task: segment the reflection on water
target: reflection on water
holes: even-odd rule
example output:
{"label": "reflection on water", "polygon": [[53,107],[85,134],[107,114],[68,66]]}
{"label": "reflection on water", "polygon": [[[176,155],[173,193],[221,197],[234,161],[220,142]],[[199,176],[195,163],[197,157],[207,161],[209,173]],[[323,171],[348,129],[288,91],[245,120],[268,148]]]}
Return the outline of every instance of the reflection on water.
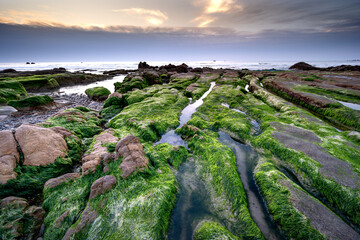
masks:
{"label": "reflection on water", "polygon": [[257,155],[255,151],[249,146],[240,143],[234,140],[228,135],[222,132],[219,132],[219,141],[223,144],[228,146],[232,150],[236,157],[237,165],[238,172],[242,181],[245,191],[247,195],[248,203],[248,207],[251,215],[253,219],[264,235],[266,239],[272,240],[279,239],[283,239],[269,215],[266,207],[264,201],[261,196],[258,188],[255,181],[253,174],[254,169],[257,163]]}
{"label": "reflection on water", "polygon": [[110,92],[115,92],[115,88],[114,83],[119,82],[123,82],[124,79],[126,75],[118,75],[120,76],[116,76],[111,79],[105,80],[83,85],[76,85],[72,86],[62,87],[58,90],[60,93],[69,94],[85,94],[86,89],[96,87],[104,87],[110,90]]}
{"label": "reflection on water", "polygon": [[355,110],[360,110],[360,106],[359,104],[351,103],[341,101],[337,101],[340,103],[345,106]]}
{"label": "reflection on water", "polygon": [[[204,93],[202,97],[196,101],[194,103],[190,104],[182,110],[180,118],[180,125],[176,128],[180,128],[191,119],[192,116],[196,109],[203,104],[203,99],[211,92],[215,85],[215,82],[211,82],[211,85],[208,91]],[[160,140],[156,143],[154,144],[167,143],[174,145],[181,145],[187,147],[186,143],[182,140],[180,136],[176,134],[174,130],[172,130],[163,135]]]}
{"label": "reflection on water", "polygon": [[199,222],[205,219],[211,219],[216,220],[216,217],[212,215],[209,209],[209,197],[204,184],[195,172],[195,162],[185,162],[180,167],[176,175],[178,181],[180,186],[180,194],[179,194],[176,206],[173,211],[171,223],[168,235],[169,240],[179,239],[183,240],[192,239],[193,232]]}

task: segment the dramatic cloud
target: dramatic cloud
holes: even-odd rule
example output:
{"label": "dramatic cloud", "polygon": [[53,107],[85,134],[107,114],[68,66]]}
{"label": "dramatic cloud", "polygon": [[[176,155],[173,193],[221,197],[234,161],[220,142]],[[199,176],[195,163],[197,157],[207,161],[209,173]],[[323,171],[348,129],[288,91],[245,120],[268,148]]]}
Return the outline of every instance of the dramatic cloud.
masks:
{"label": "dramatic cloud", "polygon": [[130,16],[134,14],[142,16],[146,19],[148,23],[155,25],[159,25],[163,23],[164,21],[168,19],[168,17],[166,14],[159,10],[153,10],[141,8],[131,8],[127,9],[117,9],[112,11],[115,12],[126,13]]}

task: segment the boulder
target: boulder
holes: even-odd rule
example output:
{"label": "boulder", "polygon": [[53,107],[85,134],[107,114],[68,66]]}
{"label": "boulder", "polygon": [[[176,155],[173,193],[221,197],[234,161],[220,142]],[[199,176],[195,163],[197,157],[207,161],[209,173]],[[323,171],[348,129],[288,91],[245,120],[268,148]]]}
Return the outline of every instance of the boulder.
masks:
{"label": "boulder", "polygon": [[24,208],[28,207],[28,203],[26,199],[18,197],[10,196],[1,200],[0,204],[0,208],[5,208],[14,207],[26,209]]}
{"label": "boulder", "polygon": [[111,175],[107,175],[98,179],[92,184],[90,194],[89,199],[92,199],[98,196],[98,195],[106,193],[108,191],[113,188],[117,181],[115,176]]}
{"label": "boulder", "polygon": [[318,70],[319,68],[313,66],[307,63],[303,62],[299,62],[295,64],[290,67],[289,69],[305,70]]}
{"label": "boulder", "polygon": [[123,157],[122,162],[119,168],[123,171],[121,177],[126,178],[132,173],[137,170],[141,171],[148,167],[149,161],[145,156],[144,150],[142,145],[140,141],[136,136],[128,135],[120,140],[117,144],[115,149],[116,153],[115,159],[118,159],[119,156]]}
{"label": "boulder", "polygon": [[117,92],[113,92],[115,93],[111,93],[108,97],[108,99],[112,97],[121,98],[123,98],[123,95]]}
{"label": "boulder", "polygon": [[51,188],[55,187],[65,182],[67,183],[68,182],[71,180],[74,180],[80,177],[80,174],[78,173],[69,173],[65,174],[56,178],[49,179],[45,184],[44,187]]}
{"label": "boulder", "polygon": [[92,211],[88,205],[85,210],[82,212],[80,221],[79,222],[75,227],[69,229],[66,233],[62,239],[63,240],[73,239],[73,235],[83,230],[84,228],[87,224],[91,224],[95,220],[97,216],[97,212],[96,211]]}
{"label": "boulder", "polygon": [[16,131],[15,136],[24,155],[24,165],[34,166],[47,165],[54,162],[59,157],[65,157],[68,151],[67,144],[62,135],[50,129],[37,126],[33,125],[27,125],[23,124]]}
{"label": "boulder", "polygon": [[101,134],[95,137],[95,141],[96,141],[90,153],[85,154],[83,158],[82,159],[82,175],[87,174],[90,172],[94,172],[96,168],[101,162],[108,154],[107,147],[103,146],[104,144],[109,143],[116,143],[118,140],[118,138],[114,136],[112,130],[108,129]]}
{"label": "boulder", "polygon": [[0,184],[5,184],[8,180],[13,179],[15,179],[17,175],[14,171],[16,164],[19,160],[19,153],[17,149],[17,144],[13,135],[11,131],[6,130],[0,132]]}
{"label": "boulder", "polygon": [[96,87],[87,89],[86,90],[85,92],[89,98],[96,101],[102,101],[106,100],[111,93],[107,88],[103,87]]}

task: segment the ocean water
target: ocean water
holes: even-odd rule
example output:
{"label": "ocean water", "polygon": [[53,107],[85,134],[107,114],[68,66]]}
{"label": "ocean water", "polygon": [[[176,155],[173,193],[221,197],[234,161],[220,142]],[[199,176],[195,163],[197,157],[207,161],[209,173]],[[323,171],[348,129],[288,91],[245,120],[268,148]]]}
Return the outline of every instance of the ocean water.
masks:
{"label": "ocean water", "polygon": [[[24,63],[0,63],[0,70],[11,68],[18,71],[39,70],[63,67],[72,72],[87,69],[91,69],[93,73],[101,73],[104,71],[118,69],[137,69],[138,62],[38,62],[34,64],[28,64]],[[280,61],[258,62],[245,62],[223,61],[194,61],[190,62],[184,62],[191,67],[202,67],[221,68],[242,69],[246,68],[252,70],[261,70],[268,69],[287,70],[292,65],[296,63],[295,61]],[[308,63],[318,67],[325,67],[343,65],[360,65],[360,61],[309,61]],[[181,64],[183,62],[155,62],[149,61],[148,64],[155,66],[165,65],[171,63],[177,65]]]}

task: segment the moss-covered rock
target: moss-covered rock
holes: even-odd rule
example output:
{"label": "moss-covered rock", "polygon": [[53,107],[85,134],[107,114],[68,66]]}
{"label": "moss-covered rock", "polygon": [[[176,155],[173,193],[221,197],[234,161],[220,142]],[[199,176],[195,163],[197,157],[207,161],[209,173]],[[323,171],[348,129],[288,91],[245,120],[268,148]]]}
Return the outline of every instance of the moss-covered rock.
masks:
{"label": "moss-covered rock", "polygon": [[46,95],[42,96],[35,96],[29,97],[19,100],[9,100],[7,104],[17,109],[20,109],[28,107],[36,107],[48,104],[53,102],[54,101],[50,96]]}
{"label": "moss-covered rock", "polygon": [[180,166],[182,162],[186,161],[187,157],[188,157],[188,153],[187,149],[183,146],[173,146],[167,143],[163,143],[156,146],[155,149],[156,149],[162,153],[167,159],[170,164],[176,169],[178,169]]}
{"label": "moss-covered rock", "polygon": [[103,87],[96,87],[87,89],[86,90],[85,92],[89,98],[98,101],[102,101],[106,100],[111,93],[107,88]]}
{"label": "moss-covered rock", "polygon": [[102,126],[106,121],[100,117],[99,117],[98,113],[90,109],[83,107],[77,107],[65,110],[51,117],[41,124],[44,127],[54,127],[59,126],[63,127],[67,129],[80,138],[89,138],[94,136],[102,131]]}
{"label": "moss-covered rock", "polygon": [[202,221],[202,222],[198,224],[194,233],[194,240],[215,240],[219,239],[228,240],[238,240],[239,238],[235,236],[231,233],[223,226],[216,222],[210,221]]}
{"label": "moss-covered rock", "polygon": [[0,78],[0,81],[7,82],[16,82],[20,84],[28,91],[43,91],[45,90],[56,89],[60,87],[58,83],[52,76],[53,75],[33,75],[31,76],[26,76],[8,77],[4,77]]}
{"label": "moss-covered rock", "polygon": [[170,128],[175,128],[179,123],[179,116],[182,110],[188,102],[188,99],[175,89],[169,89],[165,88],[152,96],[138,103],[131,104],[123,109],[122,112],[115,117],[109,122],[109,126],[115,129],[119,129],[125,127],[132,128],[137,132],[136,136],[147,141],[154,141],[163,134]]}

